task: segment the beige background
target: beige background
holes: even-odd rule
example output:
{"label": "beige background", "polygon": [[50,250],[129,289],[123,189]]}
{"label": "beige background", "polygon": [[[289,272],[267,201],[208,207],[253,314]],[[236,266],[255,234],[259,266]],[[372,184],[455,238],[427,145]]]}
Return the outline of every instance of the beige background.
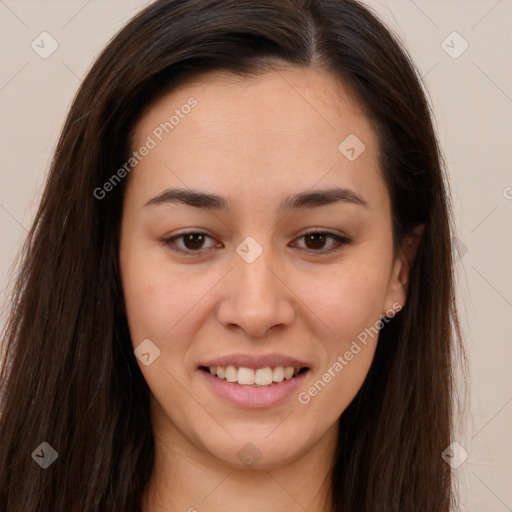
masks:
{"label": "beige background", "polygon": [[[401,0],[371,1],[365,2],[372,6],[405,43],[427,83],[449,171],[462,257],[458,264],[459,277],[458,294],[470,365],[471,387],[469,397],[470,411],[462,432],[456,439],[470,455],[456,471],[461,481],[460,496],[463,511],[512,512],[512,389],[510,321],[512,317],[512,239],[510,230],[512,213],[512,71],[511,60],[512,34],[512,0],[469,0],[463,1]],[[2,239],[0,250],[0,298],[4,297],[11,265],[31,223],[41,193],[51,156],[68,108],[80,82],[98,52],[125,23],[148,2],[84,0],[76,1],[44,1],[0,0],[0,38],[2,61],[0,72],[1,146],[0,194],[0,224]],[[31,43],[43,31],[48,31],[58,43],[58,49],[44,60],[31,48]],[[445,52],[441,43],[455,30],[470,46],[455,60]],[[450,36],[445,44],[452,46],[451,53],[462,49],[463,40]]]}

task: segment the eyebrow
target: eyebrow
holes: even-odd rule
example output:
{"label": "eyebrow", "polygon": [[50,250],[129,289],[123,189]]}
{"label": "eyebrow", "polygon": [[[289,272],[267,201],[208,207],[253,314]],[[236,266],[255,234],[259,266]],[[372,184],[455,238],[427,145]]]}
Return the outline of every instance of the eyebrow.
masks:
{"label": "eyebrow", "polygon": [[[307,209],[325,206],[339,202],[364,206],[368,208],[367,202],[353,191],[346,188],[333,188],[327,189],[299,192],[286,197],[280,204],[279,209],[286,211],[301,209]],[[212,210],[223,210],[228,211],[230,208],[229,200],[218,195],[190,189],[166,189],[161,193],[147,201],[144,205],[144,207],[154,206],[168,204],[180,204]]]}

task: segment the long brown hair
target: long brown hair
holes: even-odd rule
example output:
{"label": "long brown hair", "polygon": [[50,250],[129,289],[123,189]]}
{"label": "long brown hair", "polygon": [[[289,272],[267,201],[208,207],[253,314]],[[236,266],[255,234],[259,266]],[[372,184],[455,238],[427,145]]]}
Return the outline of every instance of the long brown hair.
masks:
{"label": "long brown hair", "polygon": [[[462,348],[454,290],[453,222],[445,171],[422,81],[401,44],[368,8],[352,0],[157,0],[132,19],[110,42],[89,71],[77,93],[60,136],[37,214],[21,252],[22,260],[11,299],[11,309],[4,334],[5,358],[0,377],[0,509],[4,512],[137,511],[154,462],[154,443],[149,416],[149,390],[136,362],[127,326],[118,263],[120,221],[126,180],[122,180],[104,200],[93,195],[129,158],[132,129],[144,108],[179,82],[208,70],[228,70],[243,76],[256,75],[275,61],[326,68],[353,90],[374,126],[379,140],[380,166],[391,197],[394,245],[398,251],[406,234],[418,224],[426,225],[412,270],[406,306],[390,322],[382,326],[373,363],[361,389],[342,416],[331,482],[334,510],[348,512],[447,512],[454,501],[451,468],[440,456],[452,439],[454,376],[454,347]],[[30,456],[45,441],[59,454],[52,466],[44,470]]]}

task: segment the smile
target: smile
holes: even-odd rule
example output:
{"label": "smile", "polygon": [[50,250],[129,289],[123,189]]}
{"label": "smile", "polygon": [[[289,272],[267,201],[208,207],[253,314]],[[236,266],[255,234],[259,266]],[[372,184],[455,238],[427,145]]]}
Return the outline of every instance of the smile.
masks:
{"label": "smile", "polygon": [[204,377],[206,386],[220,399],[240,408],[266,408],[278,405],[296,394],[311,372],[309,367],[300,368],[291,366],[266,367],[255,369],[228,365],[224,367],[209,367],[201,366],[198,373]]}
{"label": "smile", "polygon": [[210,374],[222,380],[244,386],[251,386],[255,387],[262,386],[270,386],[292,378],[308,370],[308,367],[303,368],[288,366],[276,366],[272,368],[268,366],[261,368],[255,369],[244,367],[237,367],[230,365],[226,367],[221,366],[211,367],[201,367],[202,370],[211,372]]}

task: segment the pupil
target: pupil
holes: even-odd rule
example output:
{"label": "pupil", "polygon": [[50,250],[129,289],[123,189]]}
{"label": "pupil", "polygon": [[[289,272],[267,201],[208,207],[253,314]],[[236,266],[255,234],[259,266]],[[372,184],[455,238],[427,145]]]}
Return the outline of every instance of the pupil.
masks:
{"label": "pupil", "polygon": [[317,244],[318,243],[320,244],[320,248],[324,245],[325,241],[325,235],[323,234],[311,234],[310,236],[309,234],[309,239],[313,241],[313,244]]}
{"label": "pupil", "polygon": [[[202,239],[203,235],[201,234],[189,234],[187,238],[185,239],[189,241],[192,240],[192,245],[197,244],[199,245],[199,247],[187,247],[190,248],[199,248],[203,240]],[[191,244],[186,244],[189,245]]]}

